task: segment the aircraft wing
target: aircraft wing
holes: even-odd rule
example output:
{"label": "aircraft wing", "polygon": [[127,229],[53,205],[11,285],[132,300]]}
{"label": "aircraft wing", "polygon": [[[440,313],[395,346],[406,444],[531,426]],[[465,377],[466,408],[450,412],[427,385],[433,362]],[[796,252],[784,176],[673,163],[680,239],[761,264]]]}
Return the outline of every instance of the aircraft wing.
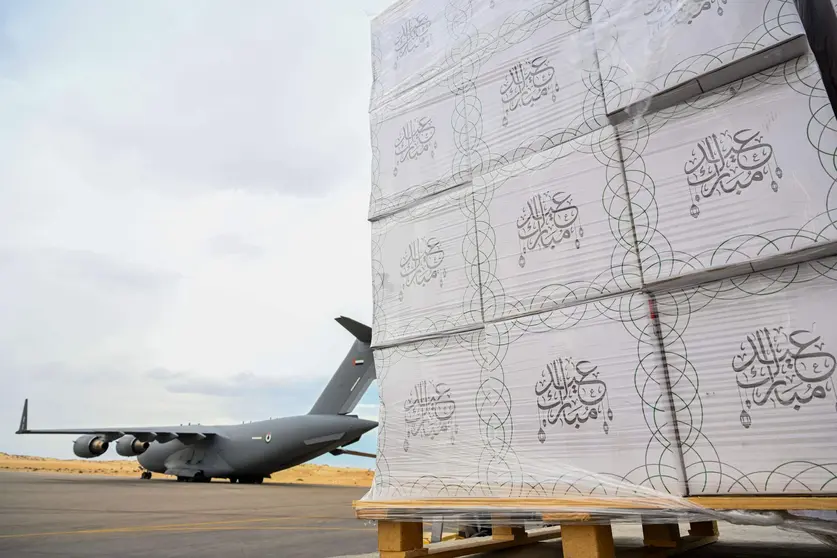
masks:
{"label": "aircraft wing", "polygon": [[145,427],[104,428],[66,429],[46,429],[32,430],[28,428],[28,399],[26,399],[24,405],[19,428],[15,434],[84,434],[99,435],[111,441],[126,435],[131,435],[141,441],[153,441],[166,442],[171,440],[178,439],[185,443],[193,443],[214,436],[221,436],[220,432],[213,427],[200,425]]}

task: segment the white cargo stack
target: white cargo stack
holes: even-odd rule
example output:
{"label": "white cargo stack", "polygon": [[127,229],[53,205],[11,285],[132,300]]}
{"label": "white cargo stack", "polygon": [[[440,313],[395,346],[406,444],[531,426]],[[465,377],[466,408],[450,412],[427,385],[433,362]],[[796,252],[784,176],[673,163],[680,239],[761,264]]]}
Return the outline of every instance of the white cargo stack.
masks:
{"label": "white cargo stack", "polygon": [[[836,403],[827,335],[837,335],[836,296],[837,222],[837,124],[792,0],[683,0],[449,1],[403,0],[375,22],[372,107],[373,182],[370,203],[374,296],[373,338],[380,396],[379,444],[374,485],[364,500],[410,500],[438,497],[621,497],[672,503],[687,495],[750,493],[837,494]],[[812,368],[794,368],[792,384],[773,384],[772,393],[740,395],[732,360],[760,330],[782,327],[784,346],[806,345],[788,358]],[[788,395],[800,409],[775,398]]]}
{"label": "white cargo stack", "polygon": [[837,165],[833,154],[837,151],[837,127],[813,56],[809,54],[657,113],[621,123],[618,127],[637,235],[645,285],[702,272],[729,274],[725,268],[747,263],[746,269],[782,265],[803,251],[817,250],[819,256],[837,252],[837,188]]}
{"label": "white cargo stack", "polygon": [[620,111],[637,113],[660,109],[801,55],[808,49],[803,26],[792,0],[589,0],[592,16],[608,114],[620,119],[624,116]]}
{"label": "white cargo stack", "polygon": [[657,295],[657,305],[665,341],[666,360],[677,407],[678,424],[690,494],[771,493],[834,493],[837,476],[837,388],[835,373],[837,349],[837,258],[828,258]]}

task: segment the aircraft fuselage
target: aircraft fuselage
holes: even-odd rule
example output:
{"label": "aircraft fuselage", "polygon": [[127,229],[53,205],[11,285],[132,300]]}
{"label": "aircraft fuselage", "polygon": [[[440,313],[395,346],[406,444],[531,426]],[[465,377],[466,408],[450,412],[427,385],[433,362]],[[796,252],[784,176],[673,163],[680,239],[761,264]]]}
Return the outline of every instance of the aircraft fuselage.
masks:
{"label": "aircraft fuselage", "polygon": [[214,478],[264,478],[275,472],[303,463],[354,441],[367,432],[377,426],[376,422],[343,415],[302,415],[243,424],[214,427],[218,434],[193,443],[185,443],[179,440],[151,443],[147,450],[138,456],[138,463],[148,471],[191,478],[197,475]]}

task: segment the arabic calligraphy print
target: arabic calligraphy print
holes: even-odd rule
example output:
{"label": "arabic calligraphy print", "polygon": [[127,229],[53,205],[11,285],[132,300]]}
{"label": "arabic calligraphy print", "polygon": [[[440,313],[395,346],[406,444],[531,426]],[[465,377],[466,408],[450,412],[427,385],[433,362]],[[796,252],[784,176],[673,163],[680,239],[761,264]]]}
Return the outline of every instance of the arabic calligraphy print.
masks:
{"label": "arabic calligraphy print", "polygon": [[404,405],[405,419],[405,431],[404,452],[409,451],[410,443],[410,438],[417,438],[433,440],[442,433],[449,435],[450,443],[454,443],[458,428],[455,418],[456,414],[456,405],[450,394],[450,388],[444,383],[436,383],[426,380],[422,380],[414,385]]}
{"label": "arabic calligraphy print", "polygon": [[399,263],[400,267],[400,274],[403,280],[402,286],[398,300],[403,301],[405,290],[413,286],[425,286],[431,282],[438,279],[440,288],[444,286],[444,280],[446,276],[446,270],[442,265],[446,256],[439,240],[434,237],[427,238],[421,237],[411,242],[407,247]]}
{"label": "arabic calligraphy print", "polygon": [[537,439],[543,444],[546,440],[546,428],[559,422],[561,426],[569,426],[579,430],[581,425],[591,420],[602,419],[602,430],[608,435],[613,416],[605,382],[600,379],[597,367],[585,360],[578,361],[569,357],[560,357],[547,364],[535,386],[540,427]]}
{"label": "arabic calligraphy print", "polygon": [[546,191],[537,194],[528,200],[522,212],[516,223],[521,251],[519,262],[520,267],[525,267],[526,260],[525,253],[547,249],[554,249],[563,242],[573,239],[576,249],[580,248],[584,232],[579,220],[579,209],[573,203],[571,194],[560,191],[553,193]]}
{"label": "arabic calligraphy print", "polygon": [[700,214],[698,203],[713,196],[739,195],[754,184],[769,181],[772,191],[777,193],[783,173],[777,162],[772,146],[764,141],[763,135],[758,130],[742,129],[732,134],[727,130],[719,134],[714,134],[702,139],[692,151],[691,156],[684,166],[690,193],[693,200],[690,210],[692,217],[697,218]]}
{"label": "arabic calligraphy print", "polygon": [[509,115],[519,108],[527,106],[534,106],[536,101],[551,94],[552,102],[556,101],[559,87],[555,80],[555,70],[550,64],[546,57],[542,56],[519,62],[510,68],[501,86],[501,99],[504,111],[503,126],[507,126],[509,122]]}
{"label": "arabic calligraphy print", "polygon": [[791,407],[798,411],[803,406],[815,400],[830,398],[836,399],[833,375],[837,361],[832,353],[827,351],[821,337],[807,330],[796,330],[787,335],[783,327],[771,328],[764,327],[748,335],[740,345],[739,352],[732,358],[732,365],[742,402],[741,423],[744,428],[750,428],[753,422],[749,412],[754,406],[763,407],[770,404],[774,407]]}
{"label": "arabic calligraphy print", "polygon": [[725,6],[728,0],[649,0],[650,8],[644,14],[652,22],[658,25],[668,26],[680,24],[690,25],[702,14],[709,11],[714,7],[718,16],[723,16]]}
{"label": "arabic calligraphy print", "polygon": [[434,138],[436,130],[430,117],[418,117],[407,122],[402,128],[394,144],[395,154],[395,164],[393,173],[396,177],[398,173],[398,165],[410,160],[416,160],[427,152],[431,158],[435,158],[435,149],[439,146]]}
{"label": "arabic calligraphy print", "polygon": [[430,48],[432,40],[432,36],[430,32],[431,22],[429,18],[424,14],[419,14],[410,18],[403,22],[399,29],[395,42],[396,59],[394,63],[394,68],[398,69],[398,61],[409,55],[421,47]]}

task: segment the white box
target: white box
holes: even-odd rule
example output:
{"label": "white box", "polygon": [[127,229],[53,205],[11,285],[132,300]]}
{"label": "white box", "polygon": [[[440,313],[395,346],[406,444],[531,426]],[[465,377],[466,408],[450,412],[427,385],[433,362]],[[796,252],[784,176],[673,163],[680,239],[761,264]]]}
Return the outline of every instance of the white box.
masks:
{"label": "white box", "polygon": [[380,419],[375,481],[365,500],[409,499],[437,497],[551,497],[565,494],[663,499],[686,494],[667,397],[659,387],[665,385],[648,314],[648,300],[642,293],[584,304],[547,314],[491,324],[486,329],[375,350],[380,400]]}
{"label": "white box", "polygon": [[451,68],[456,63],[449,59],[449,54],[456,43],[456,38],[451,32],[449,17],[461,19],[461,13],[449,11],[455,4],[450,0],[400,0],[375,17],[371,24],[371,44],[373,80],[370,110],[376,108],[409,89]]}
{"label": "white box", "polygon": [[506,428],[514,428],[513,450],[519,463],[522,484],[532,487],[527,496],[592,495],[657,497],[661,494],[684,495],[685,489],[673,422],[667,395],[654,332],[650,324],[648,299],[644,294],[637,293],[577,305],[543,314],[486,325],[486,362],[493,363],[493,376],[501,378],[504,390],[494,389],[510,402],[510,419]]}
{"label": "white box", "polygon": [[[443,43],[416,54],[418,67],[380,74],[375,70],[371,109],[372,187],[368,217],[372,221],[447,189],[469,181],[472,177],[596,130],[608,124],[586,0],[559,3],[519,1],[496,3],[484,1],[446,6],[447,27],[431,16],[415,29],[436,29],[435,33],[446,33]],[[403,2],[377,24],[372,59],[386,67],[388,58],[401,56],[394,45],[397,34],[409,31],[414,14],[440,9],[440,0]],[[381,31],[388,26],[402,31]]]}
{"label": "white box", "polygon": [[614,127],[607,127],[498,169],[474,180],[475,204],[480,253],[481,284],[485,320],[491,321],[578,303],[589,299],[616,294],[641,287],[641,277],[627,201],[627,195]]}
{"label": "white box", "polygon": [[378,441],[374,482],[367,499],[378,500],[468,495],[479,484],[482,448],[482,426],[475,415],[474,397],[478,394],[482,369],[479,347],[484,331],[477,331],[374,350],[380,406],[379,411]]}
{"label": "white box", "polygon": [[595,54],[593,35],[588,25],[579,31],[563,18],[553,19],[550,12],[489,43],[486,47],[463,59],[463,75],[473,75],[472,82],[459,93],[467,110],[469,128],[468,143],[472,172],[476,176],[599,129],[608,124]]}
{"label": "white box", "polygon": [[510,40],[514,44],[521,39],[512,37],[522,33],[530,33],[546,23],[542,21],[532,28],[531,24],[544,15],[550,21],[563,24],[566,31],[590,27],[590,13],[586,0],[470,0],[467,4],[467,10],[461,13],[468,15],[459,22],[463,23],[457,29],[465,38],[461,42],[462,49],[472,53],[474,48],[485,49],[497,48],[494,43]]}
{"label": "white box", "polygon": [[473,216],[472,186],[466,185],[428,199],[421,203],[372,223],[373,309],[373,345],[377,347],[472,328],[482,321],[479,293],[479,267]]}
{"label": "white box", "polygon": [[829,258],[657,295],[657,300],[669,376],[672,387],[690,494],[785,493],[834,493],[837,489],[837,400],[834,375],[837,351],[837,259]]}
{"label": "white box", "polygon": [[633,113],[663,108],[705,91],[747,76],[800,55],[808,49],[803,27],[792,0],[591,0],[591,8],[608,114],[619,120],[625,116],[619,112],[627,109]]}
{"label": "white box", "polygon": [[372,176],[372,190],[370,198],[369,219],[379,218],[433,195],[469,181],[471,177],[468,155],[467,131],[455,93],[452,74],[443,74],[420,85],[377,109],[371,114]]}
{"label": "white box", "polygon": [[542,15],[548,14],[548,21],[566,23],[567,27],[577,30],[589,26],[590,16],[586,0],[576,0],[557,2],[550,0],[470,0],[466,2],[450,0],[400,0],[373,19],[371,26],[371,46],[373,77],[371,109],[376,108],[417,85],[442,73],[458,68],[463,58],[475,56],[485,57],[485,52],[502,48],[505,42],[518,43],[524,35],[545,24],[547,20],[535,23]]}
{"label": "white box", "polygon": [[837,158],[837,129],[833,127],[834,115],[821,83],[814,57],[809,55],[664,111],[618,125],[618,129],[635,224],[644,283],[649,284],[680,277],[682,282],[707,280],[693,274],[712,272],[719,278],[740,272],[742,264],[748,270],[793,262],[808,250],[823,255],[834,253],[837,236]]}

